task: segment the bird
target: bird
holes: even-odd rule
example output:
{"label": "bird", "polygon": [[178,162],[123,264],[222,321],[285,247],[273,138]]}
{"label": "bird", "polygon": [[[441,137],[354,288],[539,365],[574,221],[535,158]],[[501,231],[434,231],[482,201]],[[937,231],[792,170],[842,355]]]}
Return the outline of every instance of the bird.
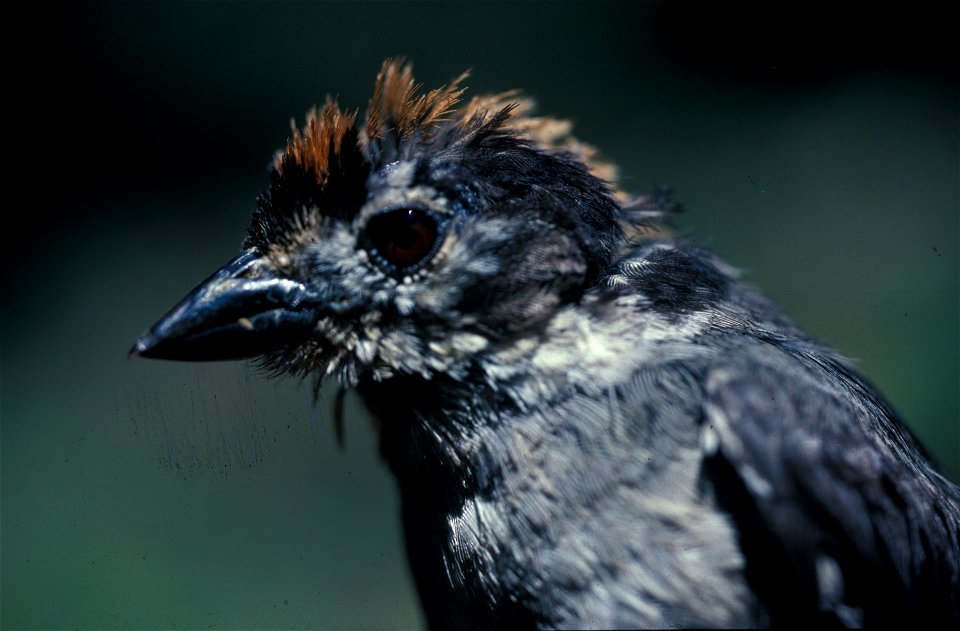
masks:
{"label": "bird", "polygon": [[615,166],[573,135],[569,122],[537,114],[533,100],[517,90],[465,98],[467,72],[436,89],[424,90],[405,59],[384,61],[365,112],[344,110],[330,97],[292,131],[271,165],[269,186],[259,195],[240,254],[190,292],[134,343],[131,355],[191,361],[254,359],[271,371],[355,391],[376,418],[380,454],[398,482],[407,555],[427,622],[431,629],[720,627],[822,625],[845,627],[960,622],[960,490],[940,470],[883,396],[842,356],[805,333],[731,265],[670,228],[679,206],[665,190],[630,195],[620,187]]}

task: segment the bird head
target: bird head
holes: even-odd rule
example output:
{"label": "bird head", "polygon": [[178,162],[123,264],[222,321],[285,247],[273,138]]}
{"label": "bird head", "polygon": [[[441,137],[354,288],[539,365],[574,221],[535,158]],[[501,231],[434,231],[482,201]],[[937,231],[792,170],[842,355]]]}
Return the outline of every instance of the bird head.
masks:
{"label": "bird head", "polygon": [[275,158],[269,188],[260,195],[241,253],[186,296],[134,344],[132,354],[189,361],[261,357],[271,368],[303,375],[335,376],[346,387],[364,378],[385,379],[398,374],[431,376],[463,370],[473,355],[498,342],[531,331],[564,304],[578,300],[609,265],[624,236],[618,220],[622,209],[611,186],[613,168],[597,159],[594,150],[570,137],[567,122],[532,115],[532,103],[515,92],[476,97],[462,104],[464,73],[446,86],[423,93],[415,82],[409,65],[388,59],[380,70],[365,117],[342,111],[333,99],[309,112],[301,129],[293,123],[291,138]]}

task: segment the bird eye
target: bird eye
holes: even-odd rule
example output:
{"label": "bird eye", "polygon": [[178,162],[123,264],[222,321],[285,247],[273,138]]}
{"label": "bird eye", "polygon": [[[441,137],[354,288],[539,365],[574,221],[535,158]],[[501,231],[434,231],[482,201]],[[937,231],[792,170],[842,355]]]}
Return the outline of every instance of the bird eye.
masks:
{"label": "bird eye", "polygon": [[429,212],[419,209],[405,208],[385,212],[370,219],[366,229],[367,235],[378,256],[399,271],[406,271],[424,261],[435,249],[439,230],[437,221]]}

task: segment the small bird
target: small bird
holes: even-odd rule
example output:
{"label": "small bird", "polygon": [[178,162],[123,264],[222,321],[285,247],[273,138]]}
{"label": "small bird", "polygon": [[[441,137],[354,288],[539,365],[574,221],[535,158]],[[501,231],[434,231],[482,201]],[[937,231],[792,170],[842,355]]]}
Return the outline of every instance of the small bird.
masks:
{"label": "small bird", "polygon": [[355,389],[378,420],[380,450],[400,486],[407,552],[430,628],[726,627],[815,624],[850,626],[960,622],[960,490],[941,474],[887,402],[836,352],[811,339],[719,257],[671,234],[668,220],[677,207],[662,192],[631,197],[617,187],[615,168],[573,137],[566,122],[534,115],[532,102],[515,91],[464,99],[464,74],[443,87],[423,92],[405,61],[385,61],[364,116],[340,109],[334,99],[311,111],[274,160],[269,188],[260,195],[241,253],[198,286],[134,343],[133,355],[182,360],[258,359],[273,370]]}

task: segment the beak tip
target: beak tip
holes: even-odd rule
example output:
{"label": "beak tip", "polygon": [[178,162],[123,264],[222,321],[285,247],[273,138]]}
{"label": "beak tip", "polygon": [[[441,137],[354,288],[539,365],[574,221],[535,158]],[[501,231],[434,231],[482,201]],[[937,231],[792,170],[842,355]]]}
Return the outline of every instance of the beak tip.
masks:
{"label": "beak tip", "polygon": [[149,334],[145,334],[137,339],[131,348],[128,353],[128,358],[132,358],[138,356],[147,356],[152,347],[155,346]]}

